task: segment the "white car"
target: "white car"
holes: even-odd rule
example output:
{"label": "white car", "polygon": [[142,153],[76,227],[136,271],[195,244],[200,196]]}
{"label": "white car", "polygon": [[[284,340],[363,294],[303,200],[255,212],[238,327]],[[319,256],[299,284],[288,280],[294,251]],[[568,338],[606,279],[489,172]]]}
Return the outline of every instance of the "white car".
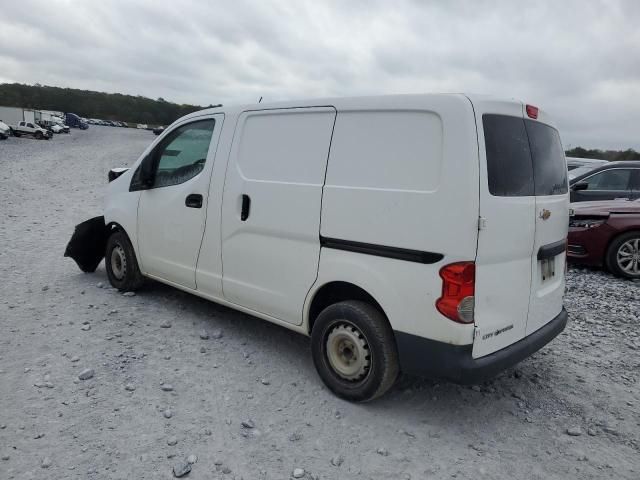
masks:
{"label": "white car", "polygon": [[4,122],[0,121],[0,140],[3,140],[8,138],[10,134],[10,127],[6,124]]}
{"label": "white car", "polygon": [[515,101],[453,94],[328,99],[207,109],[185,116],[166,129],[130,168],[110,171],[104,216],[94,219],[93,242],[81,242],[75,234],[66,253],[83,265],[77,249],[83,245],[106,245],[106,267],[110,284],[123,291],[136,290],[146,276],[310,336],[313,359],[320,377],[335,394],[353,401],[367,401],[385,393],[401,371],[441,377],[464,383],[483,381],[537,351],[562,331],[568,321],[563,302],[568,211],[567,171],[559,134],[544,111]]}
{"label": "white car", "polygon": [[60,132],[64,131],[63,127],[59,125],[54,123],[55,124],[50,125],[50,127],[49,127],[52,132],[57,134],[58,133],[62,133]]}
{"label": "white car", "polygon": [[17,125],[13,125],[10,127],[12,131],[14,136],[19,137],[23,135],[30,135],[38,139],[45,139],[49,140],[52,135],[49,131],[41,127],[34,122],[24,121],[20,121]]}

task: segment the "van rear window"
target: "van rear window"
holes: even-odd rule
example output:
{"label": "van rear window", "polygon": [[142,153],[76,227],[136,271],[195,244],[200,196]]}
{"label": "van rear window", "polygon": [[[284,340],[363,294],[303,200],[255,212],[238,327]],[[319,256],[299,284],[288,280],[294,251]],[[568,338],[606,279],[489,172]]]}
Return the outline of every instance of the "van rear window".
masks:
{"label": "van rear window", "polygon": [[567,173],[563,150],[557,130],[545,124],[512,116],[485,114],[483,117],[489,189],[491,194],[497,196],[538,196],[564,194],[568,192]]}

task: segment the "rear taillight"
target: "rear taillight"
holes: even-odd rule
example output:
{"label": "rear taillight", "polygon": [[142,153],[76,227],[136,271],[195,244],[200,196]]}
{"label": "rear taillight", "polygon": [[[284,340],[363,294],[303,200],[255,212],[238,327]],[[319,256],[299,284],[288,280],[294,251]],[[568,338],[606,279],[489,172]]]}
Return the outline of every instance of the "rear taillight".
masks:
{"label": "rear taillight", "polygon": [[538,107],[537,107],[530,105],[526,105],[526,112],[529,117],[533,119],[537,119],[539,110]]}
{"label": "rear taillight", "polygon": [[436,302],[436,306],[439,312],[451,320],[461,323],[472,323],[474,319],[475,264],[472,262],[459,262],[444,266],[440,270],[439,274],[443,281],[442,291],[442,295]]}

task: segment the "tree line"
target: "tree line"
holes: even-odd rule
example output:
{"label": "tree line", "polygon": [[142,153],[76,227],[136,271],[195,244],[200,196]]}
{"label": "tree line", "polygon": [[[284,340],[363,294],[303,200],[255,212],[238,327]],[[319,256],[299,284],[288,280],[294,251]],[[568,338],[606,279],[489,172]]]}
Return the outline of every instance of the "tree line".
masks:
{"label": "tree line", "polygon": [[575,147],[565,152],[567,157],[587,158],[594,159],[600,159],[612,161],[627,160],[640,160],[640,152],[636,151],[633,149],[629,149],[621,151],[615,150],[585,149],[581,147]]}
{"label": "tree line", "polygon": [[208,107],[184,104],[178,104],[166,101],[162,97],[155,100],[141,96],[136,96],[50,86],[21,84],[17,83],[9,84],[0,84],[0,106],[18,107],[43,110],[70,112],[86,118],[97,118],[105,120],[115,120],[136,123],[145,123],[151,125],[167,125],[185,115]]}

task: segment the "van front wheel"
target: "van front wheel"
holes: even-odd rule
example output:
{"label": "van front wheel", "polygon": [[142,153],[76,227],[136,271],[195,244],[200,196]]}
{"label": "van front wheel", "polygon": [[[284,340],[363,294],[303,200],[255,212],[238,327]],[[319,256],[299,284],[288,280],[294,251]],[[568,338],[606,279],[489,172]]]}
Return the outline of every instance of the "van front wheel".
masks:
{"label": "van front wheel", "polygon": [[134,250],[128,238],[124,232],[116,230],[110,236],[107,242],[105,257],[105,264],[110,284],[114,287],[121,291],[134,291],[138,289],[142,286],[144,278],[140,272]]}
{"label": "van front wheel", "polygon": [[384,314],[370,304],[360,301],[343,301],[325,308],[319,315],[314,324],[311,337],[313,360],[318,373],[326,385],[337,395],[348,400],[362,402],[372,400],[382,395],[392,387],[399,373],[398,355],[393,332]]}

